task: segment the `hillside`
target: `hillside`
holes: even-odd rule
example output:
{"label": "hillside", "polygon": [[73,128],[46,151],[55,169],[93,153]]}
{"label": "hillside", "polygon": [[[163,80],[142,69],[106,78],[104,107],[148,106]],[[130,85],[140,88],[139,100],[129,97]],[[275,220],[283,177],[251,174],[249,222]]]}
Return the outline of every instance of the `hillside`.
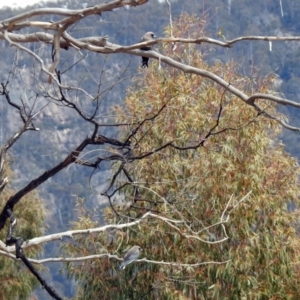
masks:
{"label": "hillside", "polygon": [[[202,15],[206,16],[206,31],[208,37],[219,39],[231,39],[241,36],[296,36],[299,31],[300,4],[298,0],[282,1],[282,8],[279,1],[262,1],[258,3],[248,0],[221,1],[217,0],[207,1],[191,0],[187,1],[173,0],[172,5],[172,17],[176,18],[183,13]],[[36,118],[35,123],[41,132],[28,132],[12,150],[13,168],[17,179],[14,183],[16,188],[19,188],[61,160],[80,140],[92,128],[83,128],[80,120],[72,110],[66,109],[58,110],[55,105],[49,105]],[[103,81],[101,88],[103,109],[99,118],[104,124],[111,120],[111,106],[122,103],[128,87],[134,85],[131,75],[136,74],[140,61],[137,57],[118,54],[107,56],[70,49],[69,51],[62,50],[61,69],[66,70],[76,63],[65,80],[81,86],[92,93],[97,91],[90,77]],[[278,42],[272,44],[272,52],[268,42],[247,41],[238,44],[228,50],[214,47],[213,55],[205,56],[208,62],[220,61],[224,63],[233,60],[239,67],[239,73],[251,77],[257,69],[261,76],[275,72],[278,79],[278,94],[282,93],[289,99],[297,101],[300,91],[299,52],[300,42]],[[109,174],[108,167],[100,170],[90,183],[91,171],[77,166],[73,166],[64,174],[55,176],[45,184],[40,192],[46,202],[50,213],[47,223],[49,233],[66,230],[75,216],[74,207],[74,197],[86,197],[86,206],[94,210],[94,218],[103,223],[101,210],[107,203],[87,187],[91,185],[99,190],[104,187]],[[109,36],[110,41],[123,45],[135,44],[145,32],[151,30],[158,36],[163,36],[165,28],[169,24],[168,7],[165,2],[153,0],[140,7],[109,12],[100,16],[90,16],[69,30],[75,37],[92,36]],[[33,65],[31,57],[10,47],[7,42],[1,40],[0,82],[4,82],[11,70],[13,75],[12,65],[17,56],[19,69],[30,70]],[[1,123],[0,144],[7,140],[21,125],[15,122],[16,112],[9,110],[2,100],[0,106],[0,117]],[[36,93],[29,88],[25,90],[21,88],[22,82],[16,82],[10,96],[18,103],[21,98],[27,101],[34,101]],[[298,134],[285,130],[282,139],[288,151],[299,158]],[[86,0],[87,5],[79,1],[62,1],[57,4],[51,2],[42,4],[46,7],[58,6],[72,9],[79,8],[83,5],[92,6],[105,1]],[[55,274],[53,280],[63,282],[62,288],[66,296],[71,296],[73,291],[66,279],[59,274],[57,266],[52,265],[50,274]],[[51,63],[51,45],[35,45],[33,50],[38,52],[47,63]],[[37,5],[16,10],[6,8],[0,11],[1,20],[22,12],[41,6]],[[299,112],[289,107],[284,113],[288,113],[294,126],[300,127]],[[35,84],[32,75],[24,71],[23,79],[28,87]],[[46,250],[46,255],[50,255],[58,249],[54,246]],[[112,129],[103,128],[103,134],[116,134]],[[91,147],[90,151],[101,151],[101,147]],[[70,132],[77,134],[75,139],[69,139]],[[60,149],[53,148],[57,143],[61,144]],[[113,83],[114,89],[108,89]],[[76,93],[69,93],[76,98]],[[53,19],[48,15],[46,20]],[[22,153],[22,161],[18,159]]]}

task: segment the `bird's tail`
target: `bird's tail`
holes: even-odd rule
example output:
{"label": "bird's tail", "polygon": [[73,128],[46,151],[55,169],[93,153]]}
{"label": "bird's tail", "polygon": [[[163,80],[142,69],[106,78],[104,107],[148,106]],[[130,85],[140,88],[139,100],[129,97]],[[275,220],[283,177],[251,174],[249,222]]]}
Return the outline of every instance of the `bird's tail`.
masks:
{"label": "bird's tail", "polygon": [[148,64],[149,58],[146,57],[142,57],[142,68],[143,68],[147,67],[148,69]]}

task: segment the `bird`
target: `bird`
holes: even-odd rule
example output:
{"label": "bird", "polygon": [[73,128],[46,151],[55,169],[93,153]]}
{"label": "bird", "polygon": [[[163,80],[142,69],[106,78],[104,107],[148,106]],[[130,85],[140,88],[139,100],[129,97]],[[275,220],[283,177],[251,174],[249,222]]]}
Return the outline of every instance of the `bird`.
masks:
{"label": "bird", "polygon": [[[143,42],[153,40],[156,38],[155,34],[152,32],[149,32],[145,33],[143,37],[142,37],[140,41]],[[142,57],[142,67],[148,67],[148,63],[149,59],[148,57]],[[147,51],[151,50],[152,48],[151,44],[150,46],[147,46],[140,48],[140,50]]]}
{"label": "bird", "polygon": [[138,246],[133,246],[133,247],[129,249],[126,253],[123,258],[123,260],[119,267],[119,270],[124,269],[125,269],[126,266],[134,261],[139,257],[140,253],[142,250],[142,248]]}

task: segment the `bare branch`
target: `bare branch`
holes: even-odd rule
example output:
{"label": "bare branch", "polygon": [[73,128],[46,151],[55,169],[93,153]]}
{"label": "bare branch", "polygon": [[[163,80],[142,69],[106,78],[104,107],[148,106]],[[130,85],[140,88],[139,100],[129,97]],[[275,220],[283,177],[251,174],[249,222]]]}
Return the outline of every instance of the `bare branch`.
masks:
{"label": "bare branch", "polygon": [[[74,235],[89,234],[99,232],[104,232],[108,230],[115,229],[122,229],[132,227],[137,225],[149,218],[160,220],[177,231],[186,238],[191,239],[195,239],[205,243],[211,244],[215,244],[224,242],[227,238],[220,240],[211,242],[207,240],[201,239],[198,235],[204,231],[206,231],[210,228],[226,223],[230,220],[228,217],[236,207],[242,203],[249,195],[251,191],[233,206],[234,207],[227,213],[227,217],[225,219],[225,214],[228,209],[231,198],[228,202],[222,214],[220,222],[215,223],[192,235],[188,234],[182,232],[178,226],[183,224],[186,222],[182,219],[171,219],[166,217],[149,212],[145,213],[138,219],[134,221],[122,224],[105,225],[100,227],[87,229],[77,230],[72,230],[55,234],[53,234],[36,238],[26,241],[22,244],[22,248],[24,249],[52,241],[57,240],[61,240],[66,237],[73,238]],[[9,253],[14,252],[16,247],[6,247],[0,240],[0,249]],[[166,204],[168,202],[164,201]]]}
{"label": "bare branch", "polygon": [[[43,264],[51,262],[77,262],[90,260],[102,258],[114,259],[120,261],[124,260],[117,255],[113,255],[108,253],[103,253],[105,254],[99,254],[91,255],[80,257],[62,257],[54,258],[38,259],[40,260],[34,259],[28,259],[29,262],[36,264]],[[162,265],[176,267],[180,268],[185,267],[195,267],[205,265],[214,264],[218,265],[220,264],[224,264],[229,262],[232,260],[220,261],[222,262],[212,261],[208,261],[196,263],[186,264],[188,263],[172,262],[160,261],[150,260],[146,258],[141,258],[143,259],[138,259],[134,262],[144,262],[152,264]],[[0,250],[0,254],[4,256],[8,257],[14,260],[18,259],[12,254]]]}
{"label": "bare branch", "polygon": [[13,210],[14,206],[20,201],[22,197],[30,192],[36,188],[50,178],[69,165],[77,161],[80,154],[85,148],[88,145],[99,145],[108,142],[114,144],[122,145],[124,144],[113,139],[109,139],[103,136],[99,136],[94,139],[88,137],[82,141],[82,143],[74,150],[60,163],[51,169],[47,171],[41,175],[37,178],[31,181],[30,183],[20,190],[14,195],[10,197],[3,209],[0,215],[0,231],[4,225],[7,218],[6,211],[9,209]]}
{"label": "bare branch", "polygon": [[47,8],[35,9],[13,17],[3,20],[0,25],[0,30],[7,29],[14,30],[17,23],[31,18],[36,16],[49,15],[67,16],[69,17],[53,24],[62,23],[60,24],[70,23],[72,19],[76,22],[79,18],[83,18],[90,15],[102,13],[103,12],[112,11],[113,9],[120,8],[127,6],[133,6],[133,7],[145,4],[149,0],[115,0],[109,2],[91,7],[85,9],[73,10],[58,8]]}

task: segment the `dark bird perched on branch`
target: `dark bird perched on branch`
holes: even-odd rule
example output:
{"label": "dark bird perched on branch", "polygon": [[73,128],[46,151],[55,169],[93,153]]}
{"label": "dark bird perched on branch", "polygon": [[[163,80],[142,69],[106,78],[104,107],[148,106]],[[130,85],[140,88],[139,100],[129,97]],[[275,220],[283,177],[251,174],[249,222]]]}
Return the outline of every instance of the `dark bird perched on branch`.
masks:
{"label": "dark bird perched on branch", "polygon": [[125,269],[126,266],[134,261],[139,257],[140,253],[141,250],[142,252],[142,248],[138,246],[134,246],[128,250],[124,256],[123,261],[120,265],[119,267],[120,271],[121,269]]}
{"label": "dark bird perched on branch", "polygon": [[[147,41],[154,40],[156,37],[153,32],[147,32],[141,39],[140,41],[143,42]],[[148,67],[148,63],[149,59],[148,57],[142,57],[142,67]],[[148,46],[140,48],[140,50],[147,51],[151,50],[152,48],[151,44],[150,46]]]}

